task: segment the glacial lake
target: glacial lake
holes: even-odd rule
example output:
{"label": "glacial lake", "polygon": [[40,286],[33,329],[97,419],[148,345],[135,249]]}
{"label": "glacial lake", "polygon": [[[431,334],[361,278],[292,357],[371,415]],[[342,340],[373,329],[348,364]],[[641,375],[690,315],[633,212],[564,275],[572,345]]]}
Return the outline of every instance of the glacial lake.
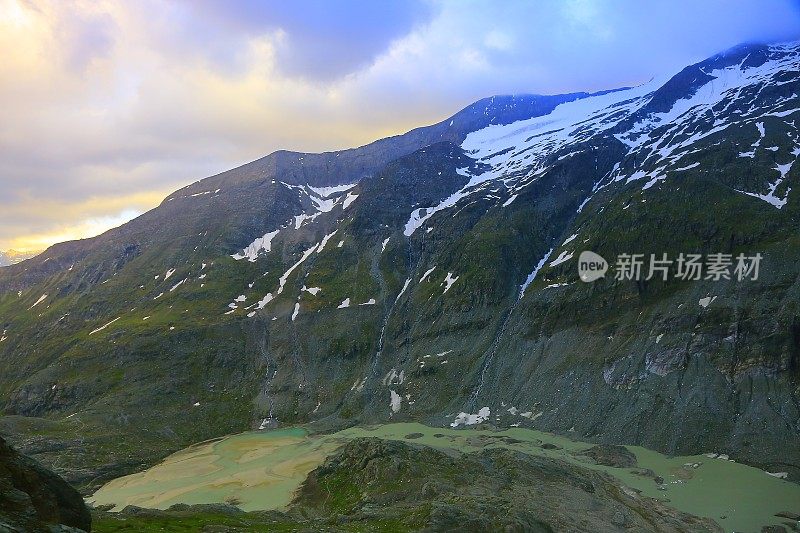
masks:
{"label": "glacial lake", "polygon": [[[514,428],[501,430],[435,428],[416,423],[397,423],[368,427],[355,427],[325,435],[310,435],[302,428],[247,432],[191,446],[168,457],[161,463],[145,471],[113,480],[97,491],[90,499],[95,505],[114,504],[117,511],[128,505],[164,509],[176,503],[190,504],[224,502],[234,503],[246,511],[280,509],[290,503],[293,493],[311,471],[347,440],[360,437],[377,437],[423,444],[442,449],[469,453],[487,448],[502,447],[542,457],[549,457],[608,473],[620,480],[621,484],[640,491],[642,495],[663,500],[681,511],[714,519],[727,531],[758,532],[763,525],[778,524],[788,520],[774,516],[777,512],[788,511],[800,513],[800,485],[774,477],[761,470],[721,458],[713,458],[703,455],[670,457],[641,447],[626,446],[637,458],[639,469],[650,469],[665,480],[661,491],[652,478],[635,473],[633,469],[596,465],[588,457],[572,455],[594,445],[531,429]],[[540,446],[545,443],[554,444],[558,449],[545,449]],[[504,442],[500,437],[509,437],[519,442]],[[415,433],[423,436],[411,439],[405,437]]]}

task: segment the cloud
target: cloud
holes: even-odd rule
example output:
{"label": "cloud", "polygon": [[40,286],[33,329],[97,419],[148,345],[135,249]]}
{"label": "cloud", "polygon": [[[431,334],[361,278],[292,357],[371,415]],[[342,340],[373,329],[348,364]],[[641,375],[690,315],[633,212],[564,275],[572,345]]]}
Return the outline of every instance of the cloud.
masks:
{"label": "cloud", "polygon": [[61,5],[62,11],[58,17],[58,24],[55,29],[55,36],[62,47],[67,68],[76,72],[83,72],[93,60],[107,56],[112,50],[114,43],[113,34],[117,29],[113,19],[107,14],[98,14],[87,11],[64,10]]}
{"label": "cloud", "polygon": [[[237,34],[246,38],[271,37],[275,46],[275,65],[279,74],[314,81],[330,82],[367,66],[395,40],[407,35],[413,28],[427,21],[433,12],[432,4],[419,0],[383,0],[379,2],[369,2],[361,0],[302,0],[293,2],[244,0],[221,2],[214,0],[185,0],[193,30],[199,25],[203,30],[201,38],[191,40],[207,51],[215,49],[220,40],[230,42],[230,36]],[[230,59],[230,54],[218,54],[218,47],[216,55]]]}
{"label": "cloud", "polygon": [[107,215],[99,217],[83,219],[74,224],[63,225],[59,224],[48,229],[47,233],[27,233],[24,238],[11,240],[9,249],[21,252],[38,251],[43,250],[56,243],[80,239],[88,235],[94,236],[121,225],[142,214],[143,211],[132,209],[126,209],[115,215]]}
{"label": "cloud", "polygon": [[28,202],[12,206],[5,215],[10,222],[7,230],[17,234],[6,239],[6,249],[26,250],[40,250],[55,243],[99,234],[109,229],[117,226],[139,215],[163,198],[163,192],[149,192],[121,197],[92,197],[76,202],[65,203],[49,199],[27,198]]}
{"label": "cloud", "polygon": [[639,2],[621,0],[517,1],[501,2],[469,0],[304,2],[218,2],[211,0],[70,1],[46,0],[0,0],[0,189],[0,250],[66,235],[87,236],[107,221],[154,207],[163,196],[185,184],[280,149],[317,151],[350,147],[443,119],[474,100],[497,93],[553,93],[603,89],[641,83],[744,41],[800,38],[800,9],[790,0]]}

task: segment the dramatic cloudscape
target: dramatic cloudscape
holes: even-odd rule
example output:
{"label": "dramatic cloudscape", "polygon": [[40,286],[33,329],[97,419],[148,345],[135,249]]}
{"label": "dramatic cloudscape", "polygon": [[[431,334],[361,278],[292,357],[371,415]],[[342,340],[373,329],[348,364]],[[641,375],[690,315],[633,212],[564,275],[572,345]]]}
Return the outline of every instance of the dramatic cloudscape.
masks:
{"label": "dramatic cloudscape", "polygon": [[800,3],[776,0],[682,1],[562,0],[528,2],[464,1],[294,1],[140,0],[134,1],[0,0],[0,249],[38,249],[58,241],[95,235],[157,205],[165,195],[181,186],[280,149],[318,151],[351,147],[442,119],[475,100],[493,94],[526,93],[548,94],[636,85],[743,42],[800,39]]}

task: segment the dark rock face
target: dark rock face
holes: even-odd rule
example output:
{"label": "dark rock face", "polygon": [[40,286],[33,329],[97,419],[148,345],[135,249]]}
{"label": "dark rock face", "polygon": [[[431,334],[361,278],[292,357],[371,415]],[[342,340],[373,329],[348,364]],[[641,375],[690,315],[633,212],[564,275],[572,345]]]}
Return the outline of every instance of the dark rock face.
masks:
{"label": "dark rock face", "polygon": [[0,531],[25,532],[54,531],[91,531],[91,516],[80,494],[57,475],[41,467],[34,461],[16,452],[0,437]]}
{"label": "dark rock face", "polygon": [[291,513],[356,523],[379,517],[403,530],[437,531],[582,532],[614,531],[620,528],[632,531],[717,532],[722,530],[715,522],[679,512],[658,501],[640,496],[619,486],[610,476],[555,460],[539,458],[508,450],[494,449],[454,457],[434,449],[395,441],[366,438],[353,440],[309,475],[290,508]]}
{"label": "dark rock face", "polygon": [[581,453],[583,455],[590,457],[598,464],[619,468],[632,468],[637,466],[637,461],[635,455],[624,446],[614,445],[597,445]]}

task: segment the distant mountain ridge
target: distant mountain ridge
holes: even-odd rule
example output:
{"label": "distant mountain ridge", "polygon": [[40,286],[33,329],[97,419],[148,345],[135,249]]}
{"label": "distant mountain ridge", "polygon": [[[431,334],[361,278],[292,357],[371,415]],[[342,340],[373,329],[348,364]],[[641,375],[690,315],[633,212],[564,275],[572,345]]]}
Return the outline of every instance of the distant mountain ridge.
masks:
{"label": "distant mountain ridge", "polygon": [[12,265],[33,257],[41,253],[41,250],[32,252],[30,251],[22,252],[11,249],[13,250],[0,251],[0,267]]}
{"label": "distant mountain ridge", "polygon": [[[71,479],[86,486],[149,463],[189,443],[245,429],[308,422],[321,429],[406,419],[455,427],[477,424],[532,427],[600,441],[642,445],[670,453],[721,453],[795,479],[800,470],[800,226],[800,130],[800,44],[741,46],[643,86],[593,94],[497,97],[479,101],[443,122],[351,150],[318,154],[277,153],[178,190],[155,209],[99,237],[57,245],[32,260],[0,270],[0,429]],[[606,277],[590,284],[578,280],[576,259],[588,249],[611,261],[623,254],[677,258],[681,254],[763,255],[762,272],[758,280]]]}

